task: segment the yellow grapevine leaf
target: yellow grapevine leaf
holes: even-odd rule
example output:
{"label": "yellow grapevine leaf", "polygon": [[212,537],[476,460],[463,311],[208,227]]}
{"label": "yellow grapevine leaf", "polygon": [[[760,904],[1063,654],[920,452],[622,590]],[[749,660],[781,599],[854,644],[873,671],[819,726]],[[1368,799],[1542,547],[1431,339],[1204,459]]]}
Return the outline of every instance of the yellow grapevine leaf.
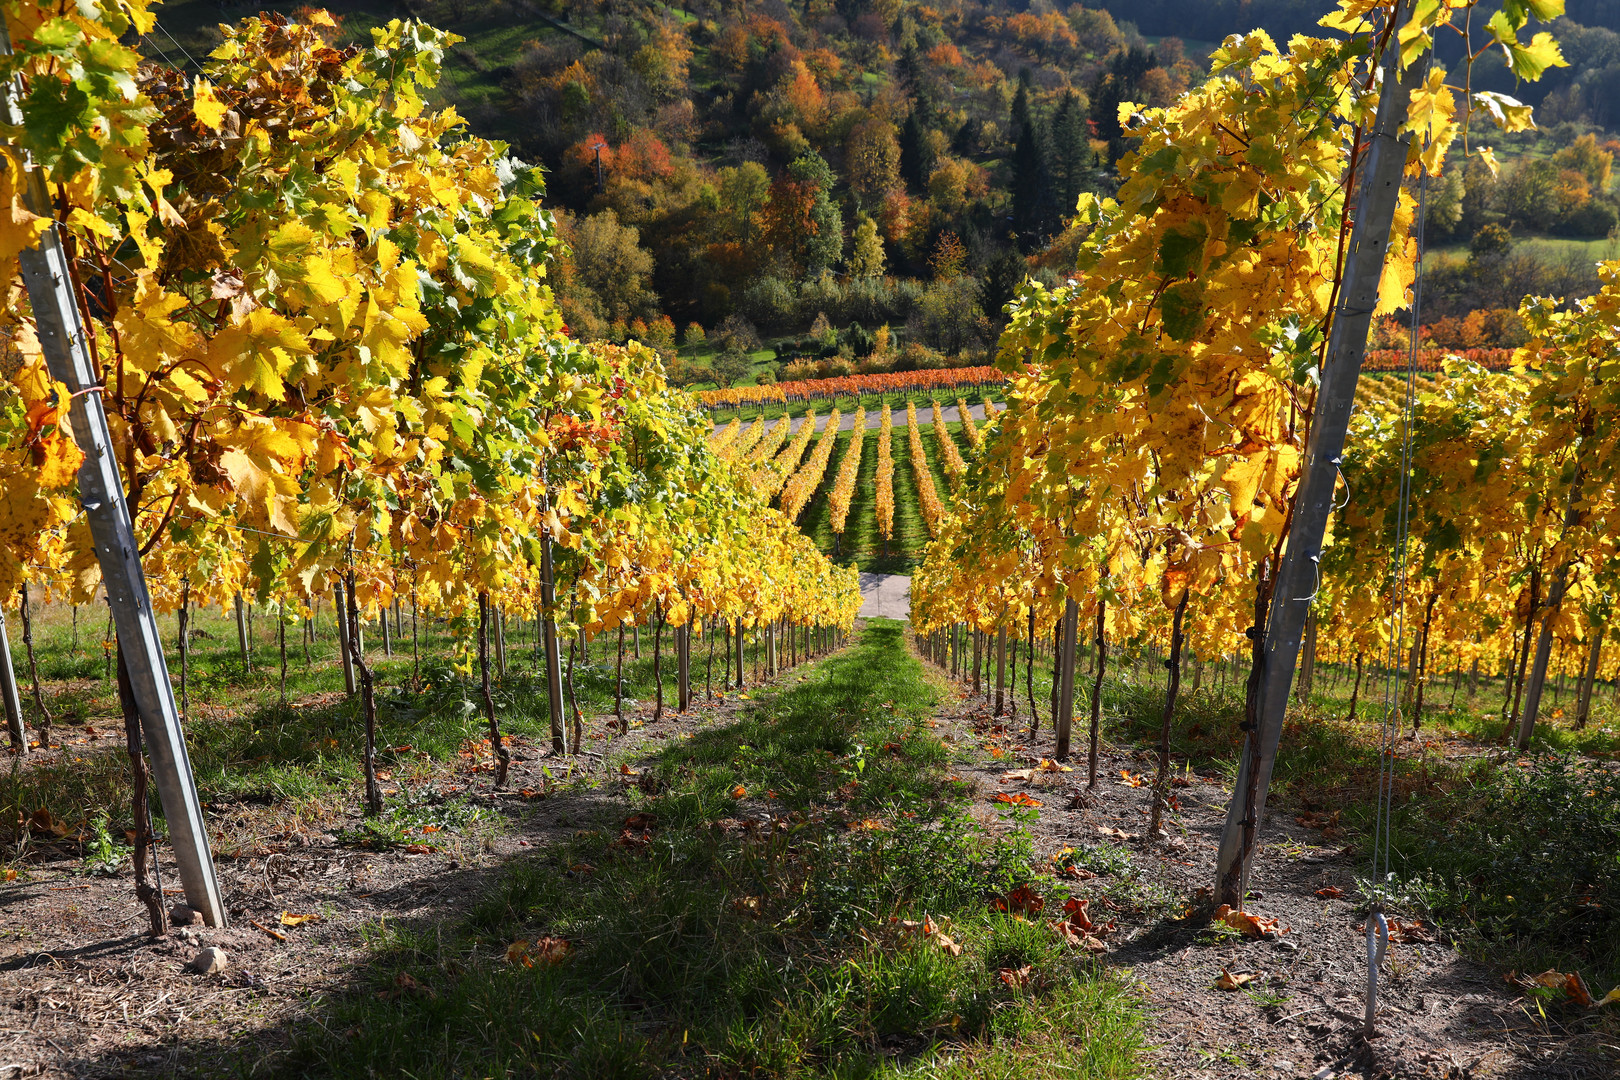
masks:
{"label": "yellow grapevine leaf", "polygon": [[228,108],[215,94],[212,86],[204,79],[200,77],[195,80],[194,89],[193,110],[199,122],[213,131],[219,131]]}

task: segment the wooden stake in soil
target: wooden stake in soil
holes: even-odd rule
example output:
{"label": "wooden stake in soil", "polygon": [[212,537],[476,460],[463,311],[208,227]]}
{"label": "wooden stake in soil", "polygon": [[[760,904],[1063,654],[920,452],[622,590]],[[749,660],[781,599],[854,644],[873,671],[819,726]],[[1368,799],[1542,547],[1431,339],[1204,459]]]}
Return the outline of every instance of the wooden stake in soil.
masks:
{"label": "wooden stake in soil", "polygon": [[655,685],[655,711],[653,719],[655,722],[661,720],[663,709],[663,687],[661,675],[661,650],[662,632],[664,623],[660,604],[655,606],[655,623],[656,627],[653,656],[653,666]]}
{"label": "wooden stake in soil", "polygon": [[1175,609],[1173,617],[1165,703],[1160,736],[1158,767],[1154,785],[1154,798],[1148,833],[1150,837],[1157,835],[1161,828],[1167,802],[1169,779],[1170,745],[1173,715],[1180,683],[1180,671],[1183,640],[1182,629],[1189,593],[1184,591]]}
{"label": "wooden stake in soil", "polygon": [[245,670],[251,672],[250,646],[244,601],[242,594],[238,591],[235,596],[234,607],[239,643],[239,648]]}
{"label": "wooden stake in soil", "polygon": [[1090,740],[1088,760],[1088,789],[1094,789],[1097,783],[1101,702],[1101,692],[1106,666],[1107,654],[1105,624],[1106,604],[1099,595],[1096,630],[1096,673],[1092,691],[1090,707]]}
{"label": "wooden stake in soil", "polygon": [[627,734],[628,729],[623,710],[623,667],[625,652],[625,631],[622,622],[618,629],[616,674],[614,707],[619,735]]}
{"label": "wooden stake in soil", "polygon": [[493,784],[494,790],[501,790],[505,785],[510,763],[510,752],[506,747],[501,734],[490,685],[489,642],[490,618],[490,604],[487,592],[479,592],[479,619],[478,642],[482,695],[493,753],[496,761],[496,773]]}
{"label": "wooden stake in soil", "polygon": [[1059,649],[1058,676],[1055,680],[1056,686],[1056,718],[1055,725],[1056,745],[1054,755],[1059,761],[1065,761],[1069,755],[1072,729],[1074,679],[1078,608],[1070,597],[1066,602],[1064,615],[1061,621],[1061,644]]}
{"label": "wooden stake in soil", "polygon": [[1584,729],[1589,722],[1592,692],[1600,665],[1606,624],[1599,623],[1591,628],[1591,639],[1588,651],[1587,661],[1580,686],[1575,723],[1577,729]]}
{"label": "wooden stake in soil", "polygon": [[25,582],[20,585],[20,608],[26,657],[32,686],[32,696],[37,712],[36,730],[39,734],[40,750],[49,750],[52,716],[44,702],[33,645],[31,611],[28,586]]}
{"label": "wooden stake in soil", "polygon": [[357,685],[354,663],[354,651],[351,645],[351,624],[350,605],[346,602],[343,584],[334,584],[334,600],[341,658],[347,695],[352,696],[356,693]]}
{"label": "wooden stake in soil", "polygon": [[583,740],[582,717],[575,695],[573,675],[577,638],[570,637],[568,661],[565,678],[568,700],[571,713],[572,739],[572,752],[577,755],[581,752]]}
{"label": "wooden stake in soil", "polygon": [[995,715],[999,716],[1003,714],[1005,705],[1005,691],[1007,671],[1007,636],[1005,624],[998,628],[997,638]]}
{"label": "wooden stake in soil", "polygon": [[1039,716],[1035,700],[1033,686],[1033,671],[1035,659],[1036,640],[1035,635],[1035,611],[1032,603],[1028,616],[1028,648],[1026,658],[1026,685],[1031,717],[1031,727],[1030,738],[1032,743],[1038,734]]}
{"label": "wooden stake in soil", "polygon": [[155,869],[155,854],[148,795],[149,775],[143,751],[142,732],[138,707],[122,649],[117,649],[118,692],[125,725],[126,747],[132,774],[131,808],[135,838],[132,856],[136,895],[147,910],[151,937],[165,936],[168,927],[162,901],[161,887],[154,887],[148,876],[149,864]]}
{"label": "wooden stake in soil", "polygon": [[[365,661],[357,633],[350,633],[347,642],[347,654],[359,679],[364,727],[363,768],[366,785],[367,814],[375,816],[381,813],[382,802],[376,774],[376,712],[373,675]],[[349,627],[357,627],[359,615],[355,594],[355,578],[352,569],[348,574],[344,596],[347,614],[346,622]]]}
{"label": "wooden stake in soil", "polygon": [[280,684],[279,689],[280,703],[284,705],[286,700],[287,658],[285,636],[286,619],[285,600],[278,602],[278,615],[277,626],[280,667]]}

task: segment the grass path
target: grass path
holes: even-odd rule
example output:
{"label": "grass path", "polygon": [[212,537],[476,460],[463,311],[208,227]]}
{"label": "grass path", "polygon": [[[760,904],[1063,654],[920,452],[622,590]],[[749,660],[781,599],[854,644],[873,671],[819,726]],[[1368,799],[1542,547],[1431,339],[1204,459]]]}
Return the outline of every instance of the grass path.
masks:
{"label": "grass path", "polygon": [[[540,1075],[594,1078],[676,1076],[829,1077],[1123,1077],[1140,1075],[1141,1010],[1133,995],[1036,921],[992,912],[987,904],[1030,874],[1031,843],[1020,827],[986,829],[967,816],[963,789],[947,775],[952,752],[928,728],[940,687],[905,646],[901,624],[873,621],[855,644],[786,678],[727,726],[700,730],[637,762],[642,779],[571,840],[517,862],[463,919],[423,931],[387,933],[352,993],[319,1003],[319,1023],[302,1028],[287,1074],[332,1076]],[[508,962],[514,941],[561,961]]]}

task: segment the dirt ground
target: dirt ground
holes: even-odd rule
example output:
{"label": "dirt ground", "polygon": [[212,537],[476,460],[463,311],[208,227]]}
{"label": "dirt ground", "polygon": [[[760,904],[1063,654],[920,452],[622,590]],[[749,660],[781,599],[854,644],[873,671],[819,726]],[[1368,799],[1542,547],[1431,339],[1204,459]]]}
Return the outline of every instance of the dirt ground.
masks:
{"label": "dirt ground", "polygon": [[[1377,1037],[1359,1037],[1366,980],[1364,921],[1352,902],[1366,863],[1317,819],[1280,810],[1268,816],[1249,909],[1287,928],[1275,937],[1254,939],[1211,930],[1189,903],[1209,883],[1228,794],[1215,777],[1180,773],[1166,842],[1145,841],[1151,762],[1144,752],[1105,746],[1096,790],[1086,793],[1083,735],[1068,772],[1041,769],[1050,733],[1027,747],[1027,710],[1015,720],[992,717],[990,704],[939,677],[948,699],[934,721],[936,733],[958,752],[955,773],[974,790],[975,814],[996,829],[1008,827],[998,795],[1027,797],[1036,849],[1112,929],[1101,938],[1104,962],[1137,981],[1150,1015],[1151,1075],[1169,1078],[1283,1077],[1500,1078],[1594,1078],[1620,1075],[1618,1049],[1549,1005],[1544,1017],[1531,997],[1418,926],[1392,946],[1384,968]],[[86,876],[77,843],[44,841],[20,878],[0,885],[0,1078],[187,1074],[236,1054],[240,1060],[270,1059],[313,996],[345,988],[367,956],[367,935],[382,923],[419,928],[466,910],[511,856],[588,827],[617,827],[626,806],[618,763],[706,725],[726,723],[744,702],[734,699],[633,729],[622,741],[601,739],[610,721],[593,721],[596,751],[572,762],[572,782],[560,790],[542,769],[565,770],[547,748],[514,738],[510,791],[490,793],[487,758],[469,757],[435,775],[425,798],[470,795],[493,812],[492,825],[387,851],[358,850],[338,837],[360,823],[358,793],[334,805],[333,816],[299,823],[264,805],[210,806],[223,835],[215,848],[232,925],[227,929],[179,927],[166,939],[150,940],[126,870],[114,876]],[[229,964],[214,974],[191,974],[186,965],[207,945],[225,949]],[[52,754],[121,753],[121,741],[106,732]],[[1222,974],[1253,977],[1237,991],[1216,988]],[[171,903],[181,898],[171,872],[163,884]]]}

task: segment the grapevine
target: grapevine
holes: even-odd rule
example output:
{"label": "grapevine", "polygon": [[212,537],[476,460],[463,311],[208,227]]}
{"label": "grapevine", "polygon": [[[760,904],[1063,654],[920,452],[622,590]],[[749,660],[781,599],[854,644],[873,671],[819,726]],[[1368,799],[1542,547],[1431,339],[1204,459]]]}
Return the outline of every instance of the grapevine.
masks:
{"label": "grapevine", "polygon": [[840,539],[844,531],[853,498],[855,485],[861,462],[861,455],[866,425],[866,412],[864,408],[857,408],[850,440],[838,470],[832,490],[829,496],[829,512],[831,531]]}

